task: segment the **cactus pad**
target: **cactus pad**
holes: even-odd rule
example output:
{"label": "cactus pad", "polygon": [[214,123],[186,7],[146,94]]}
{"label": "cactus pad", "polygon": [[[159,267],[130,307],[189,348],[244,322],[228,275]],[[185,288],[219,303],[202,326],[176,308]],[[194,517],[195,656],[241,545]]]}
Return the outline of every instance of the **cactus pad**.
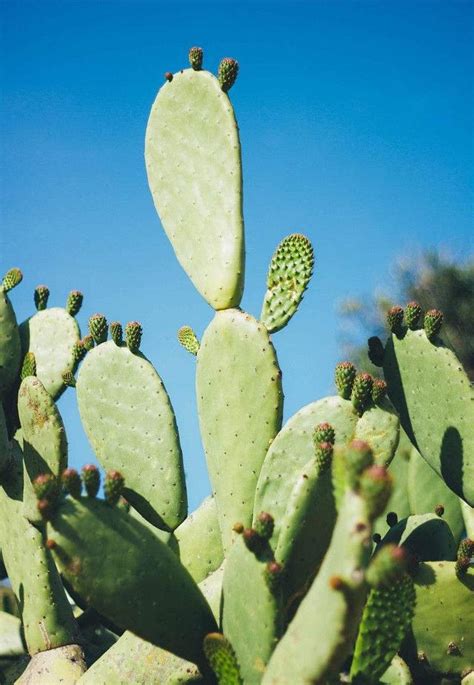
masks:
{"label": "cactus pad", "polygon": [[14,381],[20,368],[22,356],[20,340],[20,336],[15,314],[5,287],[0,286],[0,398],[6,397],[7,392]]}

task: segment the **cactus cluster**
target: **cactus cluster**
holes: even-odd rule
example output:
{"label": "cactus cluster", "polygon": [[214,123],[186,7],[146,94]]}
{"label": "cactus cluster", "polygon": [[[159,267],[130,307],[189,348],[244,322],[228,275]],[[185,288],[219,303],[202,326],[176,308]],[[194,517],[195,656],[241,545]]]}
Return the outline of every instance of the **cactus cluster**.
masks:
{"label": "cactus cluster", "polygon": [[[371,337],[368,357],[385,371],[383,382],[343,361],[335,369],[336,393],[304,406],[283,424],[283,379],[271,335],[285,327],[297,310],[313,273],[313,248],[307,237],[295,232],[281,241],[271,260],[260,319],[240,309],[245,274],[241,159],[238,129],[228,92],[238,76],[238,62],[225,57],[216,77],[203,69],[203,49],[194,46],[189,53],[190,68],[167,75],[151,111],[146,134],[146,165],[151,192],[164,229],[183,268],[215,314],[200,339],[186,324],[178,332],[179,343],[196,358],[196,399],[212,494],[194,512],[188,513],[181,445],[172,404],[159,373],[141,351],[142,327],[138,322],[109,324],[102,313],[89,317],[89,334],[82,338],[75,319],[84,298],[72,290],[65,308],[48,308],[49,288],[39,285],[34,294],[37,313],[19,326],[8,294],[22,279],[18,268],[7,272],[0,289],[0,569],[10,584],[0,612],[0,682],[32,684],[139,685],[183,683],[289,685],[356,683],[472,682],[474,667],[473,471],[474,447],[474,393],[454,353],[441,339],[442,315],[433,309],[424,315],[417,303],[392,308],[386,317],[391,333],[386,344]],[[100,468],[88,463],[80,473],[69,467],[65,427],[55,401],[68,388],[74,388],[84,429],[104,474],[102,500]]]}

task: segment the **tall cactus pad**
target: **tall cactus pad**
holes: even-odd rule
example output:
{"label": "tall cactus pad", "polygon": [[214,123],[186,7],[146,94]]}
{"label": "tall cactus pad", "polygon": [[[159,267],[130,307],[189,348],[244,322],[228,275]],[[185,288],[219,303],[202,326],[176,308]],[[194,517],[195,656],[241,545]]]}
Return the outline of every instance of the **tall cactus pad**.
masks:
{"label": "tall cactus pad", "polygon": [[73,372],[75,364],[75,347],[80,339],[80,329],[75,319],[64,309],[56,307],[38,312],[21,324],[20,331],[23,356],[28,352],[34,352],[37,368],[37,375],[47,391],[53,398],[57,399],[65,389],[63,374],[68,371]]}
{"label": "tall cactus pad", "polygon": [[262,681],[263,685],[285,685],[289,683],[306,683],[323,684],[340,668],[350,649],[361,617],[366,596],[364,572],[369,560],[371,543],[370,539],[372,526],[367,514],[366,504],[362,497],[353,490],[346,490],[340,508],[331,543],[320,570],[283,637],[277,645]]}
{"label": "tall cactus pad", "polygon": [[268,447],[280,428],[283,398],[281,386],[281,374],[274,349],[269,339],[267,330],[251,316],[238,310],[233,309],[217,313],[204,334],[197,359],[196,389],[200,426],[212,487],[215,494],[224,549],[229,547],[234,523],[239,522],[248,527],[251,522],[254,496],[258,475]]}
{"label": "tall cactus pad", "polygon": [[21,351],[20,336],[15,314],[6,289],[0,285],[0,399],[5,399],[7,392],[17,376],[21,363],[22,355]]}
{"label": "tall cactus pad", "polygon": [[22,505],[23,479],[21,457],[19,446],[14,442],[14,465],[0,490],[0,542],[4,561],[11,584],[19,603],[28,651],[32,655],[36,653],[76,642],[78,638],[76,625],[57,571],[50,553],[43,545],[41,532],[36,528],[23,516]]}
{"label": "tall cactus pad", "polygon": [[37,522],[41,520],[37,507],[37,501],[32,489],[31,483],[41,474],[49,473],[58,478],[67,465],[67,440],[62,418],[53,400],[38,378],[30,376],[22,381],[18,396],[18,411],[22,430],[25,472],[24,493],[24,514],[32,521]]}
{"label": "tall cactus pad", "polygon": [[386,346],[384,360],[384,374],[389,386],[389,395],[398,412],[403,427],[424,458],[454,492],[474,507],[474,390],[453,351],[443,344],[439,338],[429,341],[424,330],[403,330],[402,335],[392,335]]}
{"label": "tall cactus pad", "polygon": [[272,257],[267,278],[267,291],[264,298],[260,319],[270,332],[278,331],[286,325],[297,309],[311,278],[314,262],[313,248],[309,240],[301,234],[292,234],[281,241]]}
{"label": "tall cactus pad", "polygon": [[468,568],[466,574],[461,580],[456,576],[455,563],[445,562],[430,562],[421,564],[414,578],[416,593],[416,607],[412,627],[417,652],[423,654],[426,665],[438,673],[459,675],[474,669],[474,567]]}
{"label": "tall cactus pad", "polygon": [[239,305],[242,293],[244,273],[244,246],[242,204],[242,179],[239,136],[232,105],[215,77],[207,71],[188,69],[174,75],[173,79],[163,85],[152,108],[147,128],[145,154],[149,184],[160,219],[180,263],[198,290],[208,303],[216,309],[223,309]]}
{"label": "tall cactus pad", "polygon": [[125,497],[146,518],[154,524],[174,529],[185,518],[187,505],[182,456],[174,413],[163,383],[151,363],[140,353],[134,354],[124,345],[119,347],[112,340],[99,345],[88,353],[81,367],[76,386],[80,416],[89,440],[101,464],[106,470],[117,469],[125,479]]}
{"label": "tall cactus pad", "polygon": [[60,506],[58,514],[48,526],[48,541],[61,572],[79,596],[84,597],[91,606],[121,628],[128,629],[145,639],[199,665],[205,663],[202,652],[202,641],[206,634],[215,630],[216,625],[209,606],[189,574],[179,562],[174,553],[145,527],[126,513],[97,499],[82,498],[78,500],[69,499]]}
{"label": "tall cactus pad", "polygon": [[196,582],[200,582],[219,567],[223,559],[223,552],[218,521],[216,503],[214,497],[207,497],[195,511],[174,531],[178,544],[180,560]]}

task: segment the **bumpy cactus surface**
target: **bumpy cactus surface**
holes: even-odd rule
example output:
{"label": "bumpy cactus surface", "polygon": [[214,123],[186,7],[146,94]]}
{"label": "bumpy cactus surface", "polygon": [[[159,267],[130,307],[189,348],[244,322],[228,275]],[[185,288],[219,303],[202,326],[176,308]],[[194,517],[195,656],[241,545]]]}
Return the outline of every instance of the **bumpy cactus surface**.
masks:
{"label": "bumpy cactus surface", "polygon": [[[212,494],[188,515],[182,452],[173,406],[159,373],[140,349],[147,337],[138,321],[108,323],[104,313],[89,317],[89,334],[82,339],[75,317],[83,302],[82,292],[73,289],[64,308],[48,308],[49,288],[38,285],[33,296],[37,312],[19,326],[9,296],[22,277],[18,268],[9,270],[0,287],[0,573],[9,580],[8,598],[0,606],[0,682],[23,685],[140,685],[194,683],[226,685],[311,685],[448,682],[468,684],[474,676],[474,473],[474,408],[472,390],[454,352],[441,340],[442,314],[436,310],[423,313],[417,303],[393,307],[386,315],[391,334],[385,347],[377,337],[369,339],[369,359],[384,370],[385,381],[360,372],[349,361],[335,367],[336,394],[306,404],[283,424],[283,380],[272,335],[288,324],[300,305],[313,273],[314,252],[309,238],[294,232],[280,242],[270,262],[260,319],[240,309],[244,283],[244,241],[240,141],[229,93],[240,69],[235,59],[223,58],[216,76],[203,69],[203,49],[194,46],[189,53],[190,68],[167,74],[152,109],[146,132],[146,167],[153,200],[177,258],[197,290],[216,312],[200,338],[186,324],[178,330],[178,341],[196,360],[196,403]],[[100,465],[86,463],[79,472],[68,466],[66,431],[55,400],[64,392],[76,393],[82,424]]]}

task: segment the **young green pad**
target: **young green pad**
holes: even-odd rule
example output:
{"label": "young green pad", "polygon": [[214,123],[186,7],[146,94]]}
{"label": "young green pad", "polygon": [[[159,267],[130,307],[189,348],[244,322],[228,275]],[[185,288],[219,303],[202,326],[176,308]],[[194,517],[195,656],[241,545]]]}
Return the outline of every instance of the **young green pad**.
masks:
{"label": "young green pad", "polygon": [[197,289],[210,305],[218,310],[238,306],[242,295],[244,275],[244,241],[242,207],[242,178],[239,135],[232,105],[215,77],[210,72],[187,69],[173,75],[173,79],[162,86],[152,108],[146,132],[145,158],[150,189],[164,229],[172,244],[178,260]]}
{"label": "young green pad", "polygon": [[439,337],[429,341],[424,330],[405,330],[398,336],[393,334],[386,344],[384,359],[384,374],[388,384],[390,397],[400,415],[402,425],[421,454],[454,492],[474,507],[474,390],[453,351],[445,345]]}
{"label": "young green pad", "polygon": [[55,307],[39,311],[20,325],[20,332],[23,357],[27,352],[31,352],[35,355],[37,375],[50,395],[56,399],[63,393],[66,387],[63,380],[63,375],[67,372],[73,372],[75,364],[74,348],[81,338],[80,330],[77,322],[64,308]]}
{"label": "young green pad", "polygon": [[254,496],[258,475],[269,445],[279,430],[281,423],[283,397],[281,385],[281,374],[275,352],[265,327],[248,314],[235,309],[218,312],[204,334],[197,358],[196,389],[200,426],[211,482],[216,501],[224,550],[228,549],[232,536],[232,527],[237,521],[248,527],[251,522]]}
{"label": "young green pad", "polygon": [[8,391],[15,380],[19,371],[22,357],[19,331],[15,314],[9,298],[7,290],[0,283],[0,400],[6,398]]}
{"label": "young green pad", "polygon": [[281,241],[272,257],[267,278],[267,290],[265,294],[260,320],[271,333],[282,329],[288,322],[297,310],[312,276],[314,261],[313,250],[310,240],[301,234],[292,234]]}
{"label": "young green pad", "polygon": [[263,685],[285,685],[289,683],[311,683],[315,685],[324,685],[331,675],[338,671],[351,648],[361,616],[367,592],[364,574],[370,555],[372,526],[367,514],[366,502],[357,492],[347,489],[344,494],[330,546],[317,576],[299,607],[285,634],[276,647],[262,681]]}
{"label": "young green pad", "polygon": [[417,558],[423,561],[450,561],[456,558],[457,547],[449,526],[444,520],[432,512],[431,514],[413,515],[399,521],[390,529],[382,540],[381,545],[393,543],[407,548]]}
{"label": "young green pad", "polygon": [[40,380],[32,375],[22,381],[18,396],[18,411],[20,420],[23,443],[25,476],[24,481],[23,508],[24,514],[31,522],[40,522],[41,518],[37,506],[37,499],[31,484],[39,474],[50,473],[58,477],[67,466],[67,440],[63,422],[60,414],[51,396],[46,390]]}
{"label": "young green pad", "polygon": [[416,606],[412,629],[417,651],[424,654],[428,668],[442,674],[460,674],[474,668],[474,567],[469,568],[461,580],[456,576],[455,563],[449,562],[430,562],[421,564],[414,578],[416,593]]}
{"label": "young green pad", "polygon": [[57,515],[48,526],[47,532],[49,544],[61,572],[76,593],[85,599],[89,605],[119,627],[130,630],[139,636],[198,665],[205,664],[202,648],[202,640],[207,633],[216,630],[216,624],[208,604],[199,589],[173,552],[144,526],[120,509],[111,507],[105,502],[89,498],[69,499],[59,506]]}
{"label": "young green pad", "polygon": [[12,453],[14,467],[10,470],[0,491],[0,542],[4,561],[11,584],[19,603],[26,642],[30,655],[57,647],[75,643],[78,638],[78,631],[60,579],[49,550],[44,548],[41,532],[24,517],[22,509],[23,479],[22,453],[18,445],[14,440]]}
{"label": "young green pad", "polygon": [[464,528],[464,522],[459,498],[455,494],[421,456],[413,446],[408,471],[408,495],[411,513],[416,514],[433,513],[437,507],[441,505],[443,509],[442,518],[448,523],[456,543],[460,541]]}
{"label": "young green pad", "polygon": [[287,504],[294,486],[305,466],[314,456],[313,431],[318,424],[327,422],[334,428],[336,444],[344,444],[352,438],[358,418],[350,401],[335,396],[322,399],[305,406],[289,419],[270,446],[260,473],[255,494],[254,518],[262,511],[267,511],[274,517],[275,525],[271,542],[272,548],[276,548],[281,526],[285,516]]}
{"label": "young green pad", "polygon": [[142,515],[155,525],[175,529],[186,515],[187,503],[182,456],[175,416],[168,395],[160,377],[150,362],[140,353],[133,354],[125,345],[117,346],[112,340],[99,345],[89,352],[80,369],[76,388],[80,416],[89,440],[101,464],[106,470],[117,469],[125,479],[124,496]]}

